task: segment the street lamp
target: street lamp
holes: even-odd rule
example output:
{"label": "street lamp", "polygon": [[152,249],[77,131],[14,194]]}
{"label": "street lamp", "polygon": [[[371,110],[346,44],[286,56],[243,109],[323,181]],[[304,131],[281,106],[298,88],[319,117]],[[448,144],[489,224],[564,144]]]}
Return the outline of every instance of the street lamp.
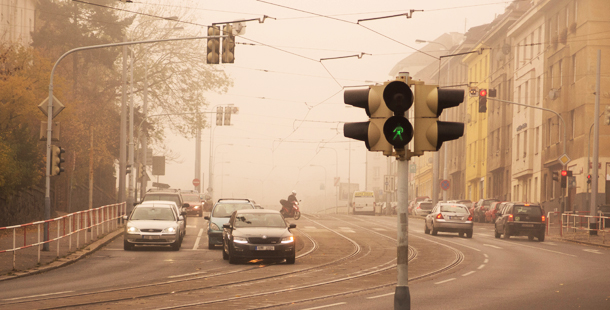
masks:
{"label": "street lamp", "polygon": [[311,164],[310,166],[313,167],[322,167],[324,170],[324,208],[326,211],[326,204],[327,206],[326,199],[326,190],[327,186],[326,185],[327,175],[327,171],[325,167],[324,166]]}

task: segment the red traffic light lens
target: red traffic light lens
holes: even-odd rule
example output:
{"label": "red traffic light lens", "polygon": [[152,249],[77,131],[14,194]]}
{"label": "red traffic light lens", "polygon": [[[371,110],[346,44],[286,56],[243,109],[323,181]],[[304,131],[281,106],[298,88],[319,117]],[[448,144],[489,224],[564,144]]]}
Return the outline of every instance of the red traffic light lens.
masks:
{"label": "red traffic light lens", "polygon": [[479,91],[479,95],[482,96],[487,96],[487,91],[486,89],[482,89]]}
{"label": "red traffic light lens", "polygon": [[561,176],[565,177],[566,175],[567,177],[567,171],[566,170],[562,170],[561,172]]}
{"label": "red traffic light lens", "polygon": [[589,175],[591,174],[587,175],[587,179],[591,180],[589,179],[591,179],[591,175]]}

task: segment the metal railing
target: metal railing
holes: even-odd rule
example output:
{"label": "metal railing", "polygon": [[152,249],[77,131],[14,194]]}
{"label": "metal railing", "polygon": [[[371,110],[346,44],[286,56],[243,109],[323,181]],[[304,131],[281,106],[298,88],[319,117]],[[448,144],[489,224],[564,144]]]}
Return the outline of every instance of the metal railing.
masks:
{"label": "metal railing", "polygon": [[559,220],[559,233],[561,237],[568,237],[568,234],[574,238],[578,235],[587,235],[587,241],[589,241],[593,235],[601,236],[602,240],[602,244],[605,244],[605,236],[607,232],[610,232],[610,217],[600,215],[596,216],[592,215],[588,215],[589,211],[582,211],[580,212],[570,213],[548,212],[547,217],[547,235],[550,234],[553,220],[552,217],[561,216],[556,220]]}
{"label": "metal railing", "polygon": [[[73,234],[76,240],[76,249],[78,249],[81,243],[81,234],[82,236],[82,244],[85,245],[94,240],[94,233],[96,238],[118,228],[123,215],[126,211],[126,202],[115,204],[103,206],[93,209],[76,212],[52,219],[24,224],[5,227],[0,227],[0,233],[4,233],[4,235],[10,235],[12,229],[12,247],[8,248],[6,244],[2,245],[5,249],[0,248],[0,253],[12,252],[13,269],[16,269],[17,252],[32,247],[37,247],[38,263],[41,261],[41,253],[43,245],[47,243],[56,242],[57,252],[57,257],[60,257],[60,244],[62,239],[67,238],[68,248],[68,252],[72,251]],[[43,232],[45,223],[48,223],[48,231],[49,240],[45,241],[40,239]],[[23,236],[23,243],[18,247],[17,240],[18,231],[21,240],[21,233]],[[28,234],[35,233],[35,238],[28,238]],[[56,237],[51,239],[51,232],[56,233]]]}

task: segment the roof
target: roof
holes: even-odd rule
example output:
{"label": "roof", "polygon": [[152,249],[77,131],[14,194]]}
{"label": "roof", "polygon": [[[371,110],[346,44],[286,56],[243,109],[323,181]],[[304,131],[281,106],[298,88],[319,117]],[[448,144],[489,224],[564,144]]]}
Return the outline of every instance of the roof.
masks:
{"label": "roof", "polygon": [[152,204],[155,205],[168,204],[172,204],[176,206],[176,203],[172,201],[164,200],[152,200],[148,201],[144,201],[139,204],[144,204],[148,205]]}
{"label": "roof", "polygon": [[225,199],[220,199],[216,202],[219,203],[231,203],[242,202],[246,202],[250,203],[252,202],[248,199],[243,198],[227,198]]}
{"label": "roof", "polygon": [[280,214],[280,211],[276,210],[268,209],[241,209],[234,212],[241,213],[247,213],[266,214]]}
{"label": "roof", "polygon": [[156,203],[152,204],[153,203],[140,204],[136,205],[136,208],[140,207],[153,208],[174,208],[169,203],[163,202],[158,202],[160,203]]}

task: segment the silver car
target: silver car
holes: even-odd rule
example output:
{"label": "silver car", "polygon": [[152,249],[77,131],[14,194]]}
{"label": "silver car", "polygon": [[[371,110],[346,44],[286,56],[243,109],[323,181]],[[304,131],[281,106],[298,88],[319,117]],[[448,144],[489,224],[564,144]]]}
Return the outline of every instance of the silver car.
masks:
{"label": "silver car", "polygon": [[416,216],[424,216],[430,213],[433,208],[433,206],[432,201],[425,200],[425,201],[416,202],[416,204],[412,211],[412,213]]}
{"label": "silver car", "polygon": [[176,216],[179,220],[181,229],[181,233],[180,237],[183,239],[186,233],[186,211],[182,208],[178,208],[178,207],[175,202],[171,201],[144,201],[140,204],[145,205],[169,205],[173,209]]}
{"label": "silver car", "polygon": [[465,234],[468,238],[472,238],[473,232],[473,225],[472,216],[466,206],[462,204],[444,203],[438,203],[425,218],[425,233],[435,235],[439,232],[458,232],[461,238]]}
{"label": "silver car", "polygon": [[124,250],[133,250],[136,245],[169,245],[175,251],[179,251],[182,241],[182,229],[180,221],[184,218],[177,215],[172,207],[168,204],[158,204],[150,205],[140,204],[135,207],[130,215],[123,218],[128,221],[125,226],[124,241]]}

